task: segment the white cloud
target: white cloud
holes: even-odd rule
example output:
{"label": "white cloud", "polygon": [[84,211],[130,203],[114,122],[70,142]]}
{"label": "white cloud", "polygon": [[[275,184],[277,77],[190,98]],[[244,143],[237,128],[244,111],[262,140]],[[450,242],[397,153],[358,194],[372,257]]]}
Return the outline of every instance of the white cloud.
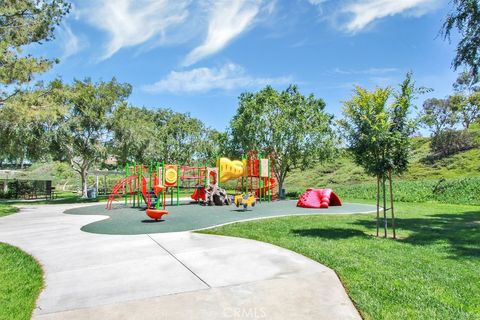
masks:
{"label": "white cloud", "polygon": [[271,15],[276,7],[276,0],[87,0],[83,0],[75,10],[76,17],[86,21],[96,28],[105,31],[109,37],[103,54],[100,59],[107,59],[123,48],[143,45],[142,49],[148,50],[160,45],[173,44],[181,44],[189,42],[193,39],[201,39],[192,45],[198,45],[181,61],[184,66],[191,65],[206,57],[214,54],[225,48],[231,41],[240,35],[256,22],[264,22],[261,17]]}
{"label": "white cloud", "polygon": [[65,23],[58,29],[58,33],[57,38],[59,39],[59,43],[61,43],[61,47],[63,52],[61,56],[61,60],[67,59],[69,57],[74,55],[84,48],[86,44],[84,40],[82,40],[75,34],[73,32],[69,26]]}
{"label": "white cloud", "polygon": [[208,30],[206,38],[202,44],[191,51],[184,60],[183,65],[186,66],[194,64],[203,58],[213,54],[221,50],[233,39],[238,36],[250,26],[259,12],[261,7],[262,1],[258,0],[218,0],[213,3],[209,15]]}
{"label": "white cloud", "polygon": [[[400,14],[409,15],[419,17],[437,8],[442,1],[436,0],[348,0],[340,3],[334,10],[334,14],[329,15],[334,19],[338,19],[342,21],[340,24],[342,29],[350,33],[355,33],[360,31],[371,25],[375,21],[379,19]],[[320,8],[327,2],[333,3],[327,0],[308,0],[312,5],[316,5]]]}
{"label": "white cloud", "polygon": [[269,85],[287,84],[292,81],[290,77],[268,78],[255,78],[247,74],[244,68],[238,65],[232,63],[228,63],[220,68],[207,68],[205,67],[192,69],[187,71],[172,71],[164,78],[153,84],[145,86],[144,90],[151,93],[168,92],[177,94],[184,93],[188,93],[205,92],[216,89],[226,90],[230,90],[238,88],[259,87]]}
{"label": "white cloud", "polygon": [[352,14],[353,18],[345,24],[345,29],[349,32],[355,33],[367,27],[369,24],[378,19],[402,13],[410,14],[415,16],[419,16],[424,14],[434,7],[433,5],[439,0],[365,0],[352,3],[344,7],[344,12],[348,14]]}
{"label": "white cloud", "polygon": [[130,47],[142,44],[155,38],[164,37],[166,32],[171,28],[185,21],[188,15],[188,11],[187,7],[190,2],[189,0],[178,0],[174,1],[162,0],[92,0],[84,8],[77,11],[78,16],[85,19],[94,26],[107,32],[109,36],[109,39],[101,59],[107,59],[124,47]]}

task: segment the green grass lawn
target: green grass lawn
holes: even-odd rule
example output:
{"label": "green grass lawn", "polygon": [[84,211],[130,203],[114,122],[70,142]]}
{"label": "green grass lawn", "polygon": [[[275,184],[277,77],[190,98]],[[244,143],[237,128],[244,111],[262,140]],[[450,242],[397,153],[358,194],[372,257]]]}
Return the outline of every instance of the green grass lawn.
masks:
{"label": "green grass lawn", "polygon": [[35,306],[35,302],[40,292],[43,285],[43,277],[41,268],[34,258],[17,248],[4,243],[0,243],[0,319],[30,319],[33,310]]}
{"label": "green grass lawn", "polygon": [[18,212],[18,208],[15,207],[8,204],[6,204],[0,203],[0,217],[6,216],[14,213]]}
{"label": "green grass lawn", "polygon": [[434,203],[415,204],[411,203],[397,203],[397,220],[399,240],[375,238],[375,215],[311,216],[287,217],[233,224],[204,231],[205,233],[243,237],[271,243],[297,252],[313,259],[335,270],[344,284],[351,298],[365,319],[480,319],[480,206],[454,205]]}

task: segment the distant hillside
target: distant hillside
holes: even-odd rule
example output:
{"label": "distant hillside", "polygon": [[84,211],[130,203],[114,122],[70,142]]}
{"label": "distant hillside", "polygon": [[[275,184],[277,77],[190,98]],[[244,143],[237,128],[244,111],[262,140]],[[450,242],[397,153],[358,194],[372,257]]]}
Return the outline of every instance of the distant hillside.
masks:
{"label": "distant hillside", "polygon": [[[397,180],[409,181],[416,180],[437,180],[441,178],[452,179],[470,177],[480,177],[480,148],[459,153],[449,157],[430,163],[422,161],[429,153],[430,138],[412,138],[413,148],[409,171],[403,175],[397,178]],[[347,151],[343,151],[339,157],[332,162],[309,169],[302,172],[297,170],[288,175],[285,183],[286,191],[301,191],[308,187],[333,187],[375,182],[375,179],[364,174],[363,169],[353,163]]]}

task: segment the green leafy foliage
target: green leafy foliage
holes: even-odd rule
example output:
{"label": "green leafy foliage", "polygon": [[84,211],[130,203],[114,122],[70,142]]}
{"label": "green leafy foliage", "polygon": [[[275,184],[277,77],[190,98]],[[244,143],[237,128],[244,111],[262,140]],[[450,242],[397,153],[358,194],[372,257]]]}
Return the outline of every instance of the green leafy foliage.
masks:
{"label": "green leafy foliage", "polygon": [[49,69],[54,61],[22,54],[23,48],[28,45],[35,43],[39,43],[53,39],[54,30],[64,16],[68,13],[70,6],[65,0],[2,0],[0,4],[0,84],[4,86],[14,85],[18,87],[10,90],[10,94],[3,90],[0,90],[0,102],[2,102],[9,96],[14,94],[19,90],[18,86],[23,84],[31,81],[33,74],[43,72]]}
{"label": "green leafy foliage", "polygon": [[131,85],[118,83],[116,79],[106,82],[93,83],[89,78],[83,81],[75,80],[73,84],[69,85],[56,81],[50,84],[54,89],[58,104],[64,106],[66,110],[59,122],[55,132],[55,142],[53,146],[58,158],[70,162],[74,170],[82,177],[82,196],[87,197],[87,180],[88,170],[101,160],[106,158],[107,152],[107,143],[109,139],[109,127],[113,112],[118,107],[123,104],[131,92]]}
{"label": "green leafy foliage", "polygon": [[[387,172],[402,173],[407,169],[408,165],[410,145],[410,137],[416,126],[416,122],[407,118],[413,106],[412,103],[416,93],[420,92],[414,85],[411,74],[407,74],[405,81],[400,85],[400,89],[396,93],[390,88],[378,88],[371,92],[356,86],[355,94],[350,100],[345,102],[343,111],[345,118],[338,121],[345,135],[350,150],[355,162],[364,169],[367,174],[378,177],[385,177]],[[391,97],[394,101],[389,104]]]}
{"label": "green leafy foliage", "polygon": [[460,35],[460,40],[457,46],[456,55],[452,63],[453,67],[456,69],[463,65],[467,67],[472,75],[474,82],[478,82],[480,74],[480,51],[479,47],[480,39],[480,0],[453,0],[453,9],[446,18],[441,31],[445,39],[450,39],[450,36],[453,30],[457,30]]}
{"label": "green leafy foliage", "polygon": [[273,166],[280,190],[288,173],[295,168],[306,168],[315,161],[322,161],[329,158],[333,153],[335,140],[332,128],[332,115],[325,112],[325,104],[323,100],[315,98],[313,95],[305,96],[301,94],[296,86],[291,86],[282,92],[278,92],[273,88],[268,86],[256,93],[243,93],[239,99],[239,106],[236,114],[230,123],[230,143],[231,153],[236,155],[248,152],[250,150],[257,150],[266,154],[273,153],[275,157]]}
{"label": "green leafy foliage", "polygon": [[111,143],[113,154],[117,155],[119,163],[123,165],[128,161],[134,161],[145,163],[162,160],[171,163],[180,163],[184,164],[195,163],[214,163],[216,158],[221,152],[220,150],[225,143],[225,135],[215,130],[208,128],[199,120],[187,114],[176,112],[170,109],[161,108],[154,110],[123,105],[114,111],[111,128],[113,135]]}
{"label": "green leafy foliage", "polygon": [[460,73],[456,81],[453,85],[455,92],[455,94],[448,98],[454,112],[458,114],[458,118],[465,129],[469,129],[471,124],[475,123],[480,118],[480,86],[474,83],[473,75],[467,71]]}
{"label": "green leafy foliage", "polygon": [[456,124],[458,120],[458,116],[457,109],[453,107],[453,103],[458,103],[458,97],[451,99],[439,99],[435,98],[427,99],[423,104],[423,108],[420,116],[423,125],[431,131],[433,136],[437,135],[441,133],[445,130],[451,130]]}
{"label": "green leafy foliage", "polygon": [[37,85],[34,89],[24,90],[7,100],[5,104],[0,109],[0,160],[5,159],[22,167],[25,160],[34,161],[43,160],[47,160],[49,156],[50,141],[52,140],[52,133],[61,116],[65,113],[65,107],[59,104],[56,104],[50,90]]}
{"label": "green leafy foliage", "polygon": [[[376,187],[376,180],[364,172],[362,168],[354,163],[351,156],[347,150],[341,150],[336,158],[330,162],[313,166],[304,170],[293,170],[285,182],[287,192],[303,193],[305,189],[310,187],[339,189],[346,190],[352,186],[351,192],[347,190],[349,195],[353,196],[357,193],[364,194],[363,185],[368,185],[369,195],[355,196],[361,198],[373,199],[376,193],[372,188]],[[412,150],[410,154],[410,163],[408,171],[397,178],[398,183],[394,184],[395,195],[397,186],[404,181],[428,181],[429,189],[432,184],[443,178],[450,180],[459,180],[468,177],[480,177],[480,149],[476,148],[439,159],[433,159],[426,161],[430,154],[430,144],[431,138],[416,137],[411,139]],[[472,128],[468,131],[473,135],[477,145],[480,138],[479,133]]]}
{"label": "green leafy foliage", "polygon": [[432,137],[430,149],[431,149],[432,154],[427,157],[426,160],[438,159],[464,151],[472,149],[475,147],[475,143],[474,136],[468,131],[446,130]]}
{"label": "green leafy foliage", "polygon": [[[418,203],[432,201],[436,201],[446,203],[480,205],[480,177],[473,178],[410,181],[394,181],[394,196],[397,201]],[[376,200],[376,183],[365,183],[359,184],[339,186],[335,187],[335,192],[342,198],[355,198],[369,200]]]}

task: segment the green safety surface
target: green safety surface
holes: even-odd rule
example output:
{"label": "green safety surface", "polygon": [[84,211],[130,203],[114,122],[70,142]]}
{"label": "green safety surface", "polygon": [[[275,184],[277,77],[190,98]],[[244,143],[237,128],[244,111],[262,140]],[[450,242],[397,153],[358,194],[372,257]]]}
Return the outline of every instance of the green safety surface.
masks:
{"label": "green safety surface", "polygon": [[364,213],[375,211],[375,206],[363,204],[345,203],[341,206],[331,207],[327,209],[309,209],[296,207],[296,201],[276,201],[269,203],[257,203],[256,206],[245,211],[232,205],[228,206],[203,206],[196,204],[182,204],[178,206],[167,206],[168,214],[163,216],[163,220],[155,221],[149,218],[143,209],[127,207],[117,204],[110,210],[105,209],[105,205],[91,206],[68,210],[64,213],[78,215],[103,215],[110,217],[84,226],[80,229],[90,233],[125,235],[155,233],[176,232],[201,229],[223,224],[252,219],[265,218],[277,216],[292,215],[344,214]]}

